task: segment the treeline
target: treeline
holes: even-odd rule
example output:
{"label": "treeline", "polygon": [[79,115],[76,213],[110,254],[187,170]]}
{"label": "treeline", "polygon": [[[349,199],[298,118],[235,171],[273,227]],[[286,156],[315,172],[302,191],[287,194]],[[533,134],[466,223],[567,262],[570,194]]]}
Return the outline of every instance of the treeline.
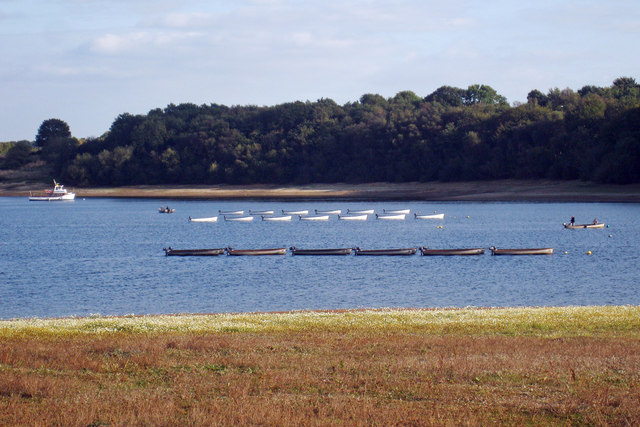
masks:
{"label": "treeline", "polygon": [[[491,86],[473,85],[466,89],[444,86],[423,98],[410,91],[401,92],[392,98],[367,93],[356,102],[339,105],[328,98],[314,102],[294,102],[269,107],[180,104],[153,110],[145,115],[120,114],[102,137],[80,142],[71,137],[63,122],[40,129],[36,141],[60,178],[73,185],[306,183],[321,182],[386,182],[509,179],[576,179],[606,183],[640,183],[640,87],[633,78],[621,77],[609,87],[586,86],[577,91],[552,89],[545,94],[537,90],[530,91],[526,104],[510,106]],[[63,137],[55,133],[61,125]]]}

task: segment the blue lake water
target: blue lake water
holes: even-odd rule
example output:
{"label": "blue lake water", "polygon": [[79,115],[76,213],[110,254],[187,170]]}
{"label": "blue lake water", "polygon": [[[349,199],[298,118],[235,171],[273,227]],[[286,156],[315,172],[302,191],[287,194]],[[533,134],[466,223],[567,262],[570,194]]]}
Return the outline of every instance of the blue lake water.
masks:
{"label": "blue lake water", "polygon": [[[640,204],[584,203],[376,202],[329,201],[220,201],[121,199],[80,199],[73,202],[28,202],[26,198],[0,198],[0,318],[138,314],[234,312],[379,307],[550,306],[581,305],[640,304],[640,284],[638,264],[640,257]],[[482,247],[555,247],[554,256],[497,257],[489,255],[466,257],[358,257],[354,256],[312,257],[279,256],[263,257],[165,257],[163,247],[183,248],[232,247],[242,249],[294,246],[301,248],[359,247],[366,249],[427,246],[433,248]],[[426,220],[382,221],[371,218],[365,222],[338,221],[334,215],[328,222],[293,221],[286,223],[261,222],[259,217],[252,223],[188,223],[188,217],[215,216],[220,208],[251,210],[372,208],[381,213],[383,209],[408,208],[417,213],[444,212],[445,220]],[[575,214],[578,223],[589,222],[595,217],[609,225],[599,230],[564,230],[562,224]],[[174,214],[158,214],[158,207],[168,204],[177,210]]]}

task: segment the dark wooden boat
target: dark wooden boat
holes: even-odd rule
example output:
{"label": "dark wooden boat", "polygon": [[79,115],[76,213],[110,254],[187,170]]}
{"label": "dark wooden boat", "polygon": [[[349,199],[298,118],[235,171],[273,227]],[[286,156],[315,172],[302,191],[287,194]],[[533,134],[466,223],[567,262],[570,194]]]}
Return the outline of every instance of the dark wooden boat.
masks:
{"label": "dark wooden boat", "polygon": [[485,248],[470,248],[448,249],[430,249],[426,247],[421,247],[420,250],[422,255],[429,256],[453,256],[458,255],[462,256],[473,255],[481,255],[485,253]]}
{"label": "dark wooden boat", "polygon": [[268,255],[286,255],[286,248],[281,248],[259,249],[242,249],[238,250],[230,247],[226,249],[227,254],[231,256],[242,256],[247,255],[245,256]]}
{"label": "dark wooden boat", "polygon": [[319,256],[326,255],[351,255],[353,248],[345,248],[323,249],[299,249],[294,246],[290,248],[292,255],[321,255]]}
{"label": "dark wooden boat", "polygon": [[603,228],[605,227],[605,223],[600,223],[580,224],[563,223],[564,228],[569,229],[579,229],[598,228]]}
{"label": "dark wooden boat", "polygon": [[354,248],[355,255],[364,256],[394,256],[413,255],[417,253],[417,248],[410,248],[388,249],[383,249],[365,250],[358,248]]}
{"label": "dark wooden boat", "polygon": [[494,247],[489,248],[491,249],[493,255],[549,255],[553,254],[554,250],[553,248],[529,248],[507,249],[498,249]]}
{"label": "dark wooden boat", "polygon": [[178,250],[171,247],[167,248],[163,248],[166,256],[216,256],[224,254],[225,250],[224,248],[204,249],[186,249]]}

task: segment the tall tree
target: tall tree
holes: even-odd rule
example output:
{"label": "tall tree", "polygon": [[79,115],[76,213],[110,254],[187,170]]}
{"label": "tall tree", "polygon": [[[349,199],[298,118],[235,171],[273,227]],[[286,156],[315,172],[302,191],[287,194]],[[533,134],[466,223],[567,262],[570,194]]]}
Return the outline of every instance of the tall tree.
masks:
{"label": "tall tree", "polygon": [[35,145],[39,147],[43,147],[55,139],[62,139],[71,137],[70,129],[68,124],[62,120],[54,118],[43,121],[38,130],[35,141]]}

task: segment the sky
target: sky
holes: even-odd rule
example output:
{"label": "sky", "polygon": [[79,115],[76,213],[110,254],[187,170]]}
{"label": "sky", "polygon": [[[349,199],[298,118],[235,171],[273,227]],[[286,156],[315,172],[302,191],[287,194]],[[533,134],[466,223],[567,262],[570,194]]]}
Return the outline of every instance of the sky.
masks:
{"label": "sky", "polygon": [[586,85],[610,86],[615,78],[626,76],[640,81],[640,2],[636,0],[495,0],[107,0],[0,0],[0,141],[33,140],[42,121],[52,118],[65,120],[76,138],[97,137],[107,131],[116,117],[121,113],[146,114],[151,110],[179,103],[270,106],[288,102],[329,98],[340,104],[358,101],[363,94],[374,93],[388,98],[408,89],[423,98],[444,85],[466,88],[473,84],[488,84],[511,103],[526,102],[527,93],[536,88],[544,93],[553,88],[577,90]]}

